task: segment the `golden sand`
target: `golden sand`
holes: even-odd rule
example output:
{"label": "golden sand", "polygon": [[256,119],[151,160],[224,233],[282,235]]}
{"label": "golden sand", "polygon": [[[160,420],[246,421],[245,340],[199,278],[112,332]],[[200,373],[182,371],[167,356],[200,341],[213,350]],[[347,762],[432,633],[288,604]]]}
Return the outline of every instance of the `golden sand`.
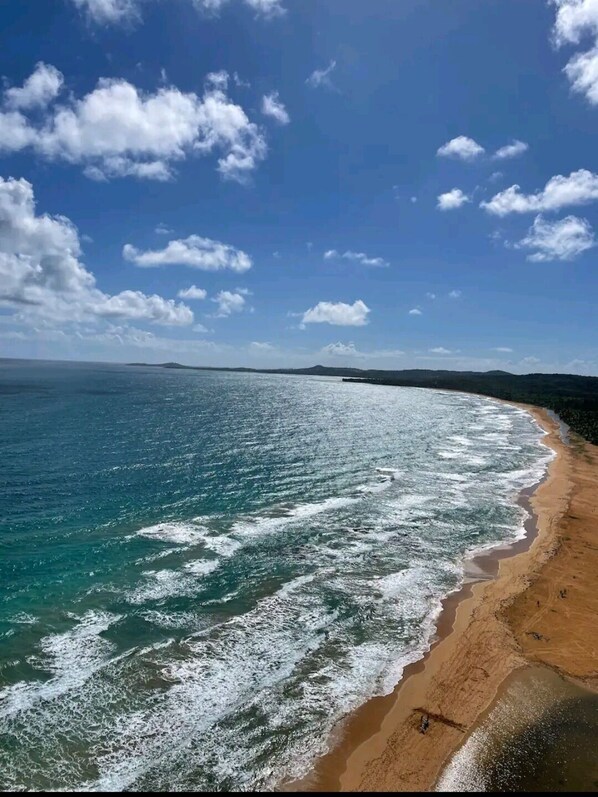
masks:
{"label": "golden sand", "polygon": [[530,662],[543,664],[598,688],[598,588],[598,448],[580,440],[564,445],[557,424],[544,410],[525,406],[548,433],[543,441],[557,452],[546,478],[529,499],[536,525],[525,541],[485,557],[484,569],[496,576],[467,586],[447,600],[438,628],[438,639],[423,660],[407,669],[402,680],[391,696],[370,700],[344,723],[332,752],[322,758],[311,777],[300,785],[307,790],[431,791],[444,765],[483,712],[488,708],[511,673]]}

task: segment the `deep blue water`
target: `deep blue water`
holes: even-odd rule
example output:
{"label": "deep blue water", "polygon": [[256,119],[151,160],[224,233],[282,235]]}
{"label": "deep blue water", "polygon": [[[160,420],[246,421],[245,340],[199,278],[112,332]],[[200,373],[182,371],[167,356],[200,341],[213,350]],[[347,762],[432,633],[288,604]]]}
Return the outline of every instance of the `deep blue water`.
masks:
{"label": "deep blue water", "polygon": [[526,412],[494,401],[445,392],[351,384],[336,379],[169,370],[109,365],[2,361],[0,371],[0,787],[6,789],[266,789],[303,772],[325,747],[329,733],[339,719],[372,695],[391,691],[406,664],[420,657],[429,644],[442,597],[462,582],[464,558],[476,549],[521,535],[524,514],[515,501],[520,490],[540,480],[549,458],[540,430]]}

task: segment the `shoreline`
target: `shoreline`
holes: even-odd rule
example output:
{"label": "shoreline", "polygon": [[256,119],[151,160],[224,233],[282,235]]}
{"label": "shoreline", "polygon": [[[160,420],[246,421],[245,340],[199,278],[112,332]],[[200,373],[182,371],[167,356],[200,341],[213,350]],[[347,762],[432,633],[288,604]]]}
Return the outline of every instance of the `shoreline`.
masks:
{"label": "shoreline", "polygon": [[[464,584],[444,599],[430,650],[418,661],[406,667],[401,680],[390,695],[370,699],[341,723],[331,741],[331,750],[318,761],[309,776],[292,786],[306,791],[432,791],[446,763],[497,699],[512,673],[533,662],[546,664],[569,676],[568,668],[555,666],[549,656],[539,657],[537,647],[550,640],[547,634],[526,628],[540,605],[539,597],[520,598],[534,591],[543,571],[563,546],[561,524],[569,509],[575,485],[574,470],[589,450],[594,456],[588,474],[598,482],[598,449],[588,443],[564,441],[559,421],[543,408],[504,401],[527,411],[546,433],[541,441],[555,452],[542,481],[519,494],[518,502],[528,513],[523,538],[482,551],[467,561]],[[591,674],[586,660],[586,675]]]}

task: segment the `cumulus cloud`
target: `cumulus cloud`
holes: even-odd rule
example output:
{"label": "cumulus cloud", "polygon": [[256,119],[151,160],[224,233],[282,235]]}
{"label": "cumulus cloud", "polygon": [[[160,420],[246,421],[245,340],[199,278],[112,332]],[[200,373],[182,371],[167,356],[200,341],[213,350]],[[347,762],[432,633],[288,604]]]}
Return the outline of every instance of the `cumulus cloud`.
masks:
{"label": "cumulus cloud", "polygon": [[571,84],[573,91],[584,94],[589,103],[593,105],[598,105],[598,45],[588,52],[582,53],[575,56],[569,61],[564,70]]}
{"label": "cumulus cloud", "polygon": [[450,191],[442,194],[438,196],[438,200],[437,209],[444,211],[460,208],[464,204],[471,201],[469,196],[467,196],[461,189],[455,188]]}
{"label": "cumulus cloud", "polygon": [[341,254],[336,249],[325,251],[324,256],[325,259],[344,259],[360,263],[362,265],[374,267],[387,267],[391,264],[382,258],[378,257],[372,257],[362,252],[346,251]]}
{"label": "cumulus cloud", "polygon": [[520,186],[516,184],[497,194],[489,202],[483,202],[479,205],[489,213],[502,217],[512,213],[518,213],[556,211],[566,206],[587,204],[598,199],[598,175],[585,169],[581,169],[567,176],[557,175],[551,178],[542,190],[534,194],[523,194],[520,190]]}
{"label": "cumulus cloud", "polygon": [[[154,93],[145,93],[124,79],[100,79],[95,89],[80,99],[70,97],[63,103],[46,107],[40,118],[30,118],[22,113],[28,103],[50,102],[58,81],[62,84],[62,74],[43,64],[45,78],[41,80],[40,65],[21,89],[8,89],[4,95],[4,109],[0,110],[0,150],[8,153],[29,150],[45,160],[81,165],[88,177],[100,180],[130,176],[145,179],[172,180],[176,163],[194,156],[218,155],[218,170],[224,179],[245,182],[267,154],[267,145],[262,130],[249,119],[242,107],[231,101],[221,83],[208,80],[203,95],[182,92],[174,86],[162,86]],[[54,75],[54,85],[47,82],[50,74]],[[15,102],[21,103],[17,111]]]}
{"label": "cumulus cloud", "polygon": [[413,309],[409,310],[408,314],[414,316],[420,316],[423,314],[421,310],[418,308],[411,308]]}
{"label": "cumulus cloud", "polygon": [[155,231],[156,234],[164,235],[168,235],[173,233],[173,230],[171,229],[166,225],[162,223],[160,223],[156,226]]}
{"label": "cumulus cloud", "polygon": [[123,247],[123,258],[141,267],[157,267],[167,265],[182,265],[205,271],[215,271],[227,269],[240,273],[247,271],[252,267],[252,259],[243,251],[217,241],[191,234],[187,239],[171,240],[164,249],[141,251],[129,243]]}
{"label": "cumulus cloud", "polygon": [[330,76],[336,67],[336,61],[333,59],[327,67],[319,70],[317,69],[313,71],[306,81],[307,85],[313,88],[318,88],[322,86],[330,89],[334,87]]}
{"label": "cumulus cloud", "polygon": [[321,348],[321,353],[327,355],[337,357],[363,357],[364,355],[356,349],[356,348],[353,342],[347,344],[341,342],[331,343]]}
{"label": "cumulus cloud", "polygon": [[593,231],[591,226],[587,220],[574,216],[569,216],[559,221],[551,222],[538,215],[535,220],[527,235],[515,247],[536,250],[526,258],[534,262],[542,262],[556,260],[571,260],[596,245]]}
{"label": "cumulus cloud", "polygon": [[320,302],[315,306],[304,313],[302,319],[302,324],[317,323],[326,323],[338,326],[365,326],[368,322],[368,315],[371,311],[362,300],[356,300],[352,305],[341,302]]}
{"label": "cumulus cloud", "polygon": [[429,352],[433,354],[445,355],[450,354],[453,352],[441,346],[438,347],[431,348],[430,347]]}
{"label": "cumulus cloud", "polygon": [[97,288],[94,276],[81,262],[81,247],[77,229],[68,218],[62,216],[36,215],[33,186],[24,179],[0,179],[0,303],[15,309],[24,317],[43,319],[53,322],[72,322],[106,318],[144,320],[166,325],[187,325],[193,323],[193,313],[187,306],[155,295],[147,295],[139,291],[126,290],[114,295],[108,295]]}
{"label": "cumulus cloud", "polygon": [[233,313],[242,311],[246,302],[244,296],[239,292],[234,293],[229,291],[220,291],[212,301],[217,303],[218,307],[216,317],[228,317]]}
{"label": "cumulus cloud", "polygon": [[186,289],[181,289],[177,294],[179,298],[187,299],[192,300],[204,300],[207,296],[207,291],[193,285]]}
{"label": "cumulus cloud", "polygon": [[290,122],[290,117],[283,103],[279,100],[279,96],[278,92],[272,92],[271,94],[263,96],[261,109],[263,114],[272,118],[280,124],[285,125]]}
{"label": "cumulus cloud", "polygon": [[499,160],[503,160],[517,157],[526,152],[529,148],[528,144],[519,140],[515,140],[511,144],[501,147],[494,153],[493,158]]}
{"label": "cumulus cloud", "polygon": [[454,289],[450,291],[448,295],[450,297],[448,298],[456,299],[461,297],[463,291]]}
{"label": "cumulus cloud", "polygon": [[323,346],[319,353],[327,357],[344,359],[348,358],[361,359],[368,358],[369,360],[395,358],[404,355],[404,351],[396,349],[373,350],[368,352],[360,351],[353,342],[345,343],[339,341]]}
{"label": "cumulus cloud", "polygon": [[473,161],[485,153],[485,149],[473,139],[462,135],[453,139],[446,143],[437,150],[437,155],[443,157],[448,157],[460,159],[464,161]]}
{"label": "cumulus cloud", "polygon": [[43,108],[58,96],[62,88],[64,81],[63,75],[53,66],[40,62],[36,66],[34,72],[27,78],[22,87],[15,87],[5,90],[5,102],[7,107],[26,110],[38,107]]}
{"label": "cumulus cloud", "polygon": [[557,47],[567,43],[576,44],[587,34],[598,35],[598,0],[551,0],[552,5],[558,7],[553,32]]}
{"label": "cumulus cloud", "polygon": [[591,37],[594,41],[593,46],[587,51],[575,54],[569,61],[564,69],[573,90],[584,95],[591,105],[598,105],[598,0],[551,0],[551,4],[557,7],[557,12],[553,32],[553,38],[557,48],[567,44],[578,45],[585,37]]}

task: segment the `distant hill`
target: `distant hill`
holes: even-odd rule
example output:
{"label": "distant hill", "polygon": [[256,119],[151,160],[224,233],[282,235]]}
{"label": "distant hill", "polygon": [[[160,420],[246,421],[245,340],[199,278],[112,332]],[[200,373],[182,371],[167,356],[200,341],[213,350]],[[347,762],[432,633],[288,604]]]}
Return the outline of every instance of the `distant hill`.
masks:
{"label": "distant hill", "polygon": [[556,412],[569,427],[589,441],[598,445],[598,377],[594,377],[566,374],[545,374],[541,373],[516,375],[500,370],[484,372],[415,369],[395,371],[331,367],[319,365],[307,368],[293,369],[269,369],[194,367],[171,362],[151,366],[141,363],[133,363],[129,365],[175,369],[316,376],[332,376],[351,382],[410,387],[419,387],[461,391],[541,406]]}

